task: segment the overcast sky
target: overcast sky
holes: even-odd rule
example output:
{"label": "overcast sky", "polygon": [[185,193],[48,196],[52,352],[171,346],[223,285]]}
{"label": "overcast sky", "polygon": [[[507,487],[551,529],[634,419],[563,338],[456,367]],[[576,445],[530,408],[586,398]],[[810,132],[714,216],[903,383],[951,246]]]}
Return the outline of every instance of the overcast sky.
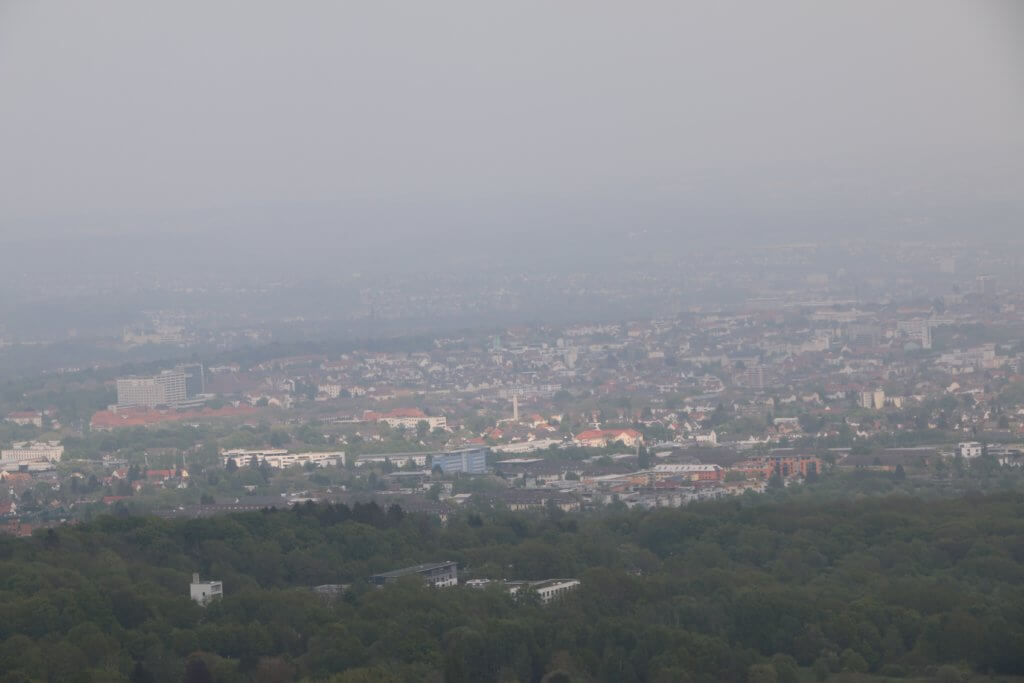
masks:
{"label": "overcast sky", "polygon": [[702,214],[726,212],[739,230],[756,230],[759,215],[775,226],[810,210],[823,232],[850,208],[896,207],[906,225],[926,225],[946,210],[968,223],[974,210],[1005,227],[1019,221],[1024,185],[1024,2],[939,0],[580,2],[254,1],[0,0],[0,236],[98,233],[238,230],[252,220],[268,231],[284,226],[344,237],[365,233],[454,235],[472,231],[601,227],[699,226]]}

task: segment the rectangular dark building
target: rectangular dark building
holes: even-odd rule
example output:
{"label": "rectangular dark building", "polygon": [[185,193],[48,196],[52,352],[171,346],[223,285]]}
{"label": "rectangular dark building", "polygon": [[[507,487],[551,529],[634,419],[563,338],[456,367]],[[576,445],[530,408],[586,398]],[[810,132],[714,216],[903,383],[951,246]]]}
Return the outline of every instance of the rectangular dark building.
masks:
{"label": "rectangular dark building", "polygon": [[372,584],[380,586],[397,581],[401,577],[411,575],[420,575],[428,586],[440,587],[454,586],[458,584],[457,571],[457,563],[450,561],[422,564],[373,575],[369,580]]}

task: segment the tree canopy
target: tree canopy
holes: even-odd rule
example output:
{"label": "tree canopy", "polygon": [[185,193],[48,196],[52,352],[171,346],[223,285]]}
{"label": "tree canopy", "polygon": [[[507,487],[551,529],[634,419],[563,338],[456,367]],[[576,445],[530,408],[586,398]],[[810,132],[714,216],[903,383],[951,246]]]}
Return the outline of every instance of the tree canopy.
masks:
{"label": "tree canopy", "polygon": [[[892,496],[831,503],[740,498],[673,509],[581,515],[465,514],[446,523],[373,505],[316,505],[188,520],[106,516],[92,522],[39,532],[30,539],[0,539],[0,680],[262,681],[266,680],[479,681],[497,680],[690,681],[796,680],[798,673],[826,677],[844,671],[903,677],[948,665],[1001,674],[1024,674],[1024,495],[1009,493],[938,501]],[[369,574],[436,559],[458,561],[462,578],[580,578],[580,588],[553,605],[514,599],[499,587],[428,589],[413,577],[377,590],[366,583]],[[188,599],[191,573],[224,581],[224,598],[204,608]],[[325,599],[309,588],[322,584],[349,584],[340,598]]]}

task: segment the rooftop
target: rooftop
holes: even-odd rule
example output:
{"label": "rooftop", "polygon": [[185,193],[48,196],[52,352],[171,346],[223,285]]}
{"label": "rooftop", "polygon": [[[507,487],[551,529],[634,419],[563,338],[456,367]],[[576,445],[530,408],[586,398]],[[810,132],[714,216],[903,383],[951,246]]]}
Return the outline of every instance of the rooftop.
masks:
{"label": "rooftop", "polygon": [[373,575],[374,578],[393,578],[413,574],[421,573],[444,568],[457,564],[452,561],[441,561],[443,562],[425,563],[404,568],[376,574]]}

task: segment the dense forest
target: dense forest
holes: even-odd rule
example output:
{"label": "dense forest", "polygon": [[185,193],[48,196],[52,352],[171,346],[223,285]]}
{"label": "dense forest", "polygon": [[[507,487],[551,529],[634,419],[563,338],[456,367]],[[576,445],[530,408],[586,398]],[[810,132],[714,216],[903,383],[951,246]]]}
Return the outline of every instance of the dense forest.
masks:
{"label": "dense forest", "polygon": [[[0,540],[0,681],[517,681],[733,681],[876,680],[914,677],[966,681],[970,675],[1008,677],[1024,674],[1024,495],[1003,493],[934,500],[891,496],[834,502],[740,498],[682,508],[573,516],[555,509],[536,515],[468,513],[445,524],[374,505],[314,505],[201,519],[171,521],[139,516],[106,516],[84,524],[39,531],[33,538]],[[514,600],[501,587],[428,589],[412,577],[378,590],[365,581],[370,573],[433,560],[458,560],[462,578],[580,578],[580,589],[546,606],[528,595]],[[188,597],[191,572],[223,581],[225,597],[204,609]],[[351,585],[340,598],[325,600],[309,587],[327,583]]]}

